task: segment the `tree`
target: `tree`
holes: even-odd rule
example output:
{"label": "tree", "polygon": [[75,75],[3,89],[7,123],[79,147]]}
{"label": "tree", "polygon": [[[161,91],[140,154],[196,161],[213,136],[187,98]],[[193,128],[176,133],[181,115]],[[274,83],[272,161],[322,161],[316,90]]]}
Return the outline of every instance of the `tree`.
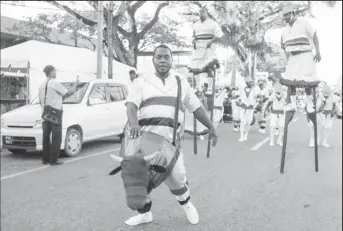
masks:
{"label": "tree", "polygon": [[[154,14],[152,18],[144,21],[143,25],[139,24],[141,22],[138,18],[138,10],[148,2],[146,1],[123,1],[119,2],[114,2],[113,29],[112,27],[113,34],[112,38],[113,40],[113,45],[115,60],[134,67],[137,67],[137,60],[138,52],[140,48],[144,49],[147,44],[151,43],[152,39],[161,39],[163,35],[159,33],[160,37],[155,35],[162,29],[162,32],[166,32],[169,27],[163,27],[160,23],[156,24],[159,20],[159,16],[162,10],[169,5],[169,2],[159,2],[155,3],[156,9],[153,10]],[[83,14],[74,10],[67,6],[56,1],[45,1],[54,6],[65,11],[72,16],[76,18],[86,25],[91,26],[96,26],[97,22],[93,19],[88,18]],[[104,5],[104,23],[106,27],[108,24],[108,7]],[[93,10],[97,12],[98,5],[98,1],[87,1]],[[176,34],[170,31],[170,34],[177,38]],[[107,36],[104,37],[106,44]]]}
{"label": "tree", "polygon": [[[94,39],[92,39],[96,32],[94,27],[88,26],[82,23],[78,20],[71,16],[67,14],[63,15],[57,14],[48,14],[44,13],[42,14],[38,14],[36,18],[28,17],[27,16],[26,21],[22,21],[18,23],[14,24],[12,30],[18,32],[19,35],[27,37],[33,39],[47,42],[57,44],[72,45],[76,47],[81,47],[80,40],[82,39],[88,41],[95,51],[95,46]],[[66,41],[62,41],[57,37],[53,37],[53,29],[55,25],[58,30],[54,33],[68,34],[65,32],[69,32],[69,38],[66,38],[72,40],[74,44],[70,44]]]}

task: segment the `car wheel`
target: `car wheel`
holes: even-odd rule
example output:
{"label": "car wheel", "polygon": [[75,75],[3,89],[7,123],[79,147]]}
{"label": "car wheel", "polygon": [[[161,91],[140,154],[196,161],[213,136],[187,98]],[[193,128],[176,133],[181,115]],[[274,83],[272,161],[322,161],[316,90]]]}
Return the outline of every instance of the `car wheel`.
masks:
{"label": "car wheel", "polygon": [[9,149],[7,150],[13,154],[21,154],[26,152],[26,150],[20,149]]}
{"label": "car wheel", "polygon": [[82,148],[82,137],[81,132],[74,128],[70,128],[72,129],[68,129],[67,134],[65,140],[65,146],[64,151],[66,156],[70,157],[74,157],[77,156],[80,152]]}

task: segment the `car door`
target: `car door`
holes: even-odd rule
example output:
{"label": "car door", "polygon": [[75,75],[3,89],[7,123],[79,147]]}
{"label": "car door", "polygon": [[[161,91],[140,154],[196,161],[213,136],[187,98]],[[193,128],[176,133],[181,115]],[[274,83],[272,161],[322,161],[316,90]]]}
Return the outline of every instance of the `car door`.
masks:
{"label": "car door", "polygon": [[84,135],[86,137],[92,139],[103,137],[108,125],[105,123],[110,119],[109,110],[109,105],[107,99],[105,85],[104,83],[98,83],[93,85],[93,86],[88,97],[87,107],[86,111],[81,113],[88,113],[85,116]]}
{"label": "car door", "polygon": [[125,91],[125,86],[121,84],[109,83],[107,83],[106,86],[108,96],[109,106],[109,113],[111,116],[111,121],[110,126],[113,132],[113,134],[117,135],[122,133],[125,125],[127,121],[127,115],[126,108],[125,104],[127,95],[127,91]]}

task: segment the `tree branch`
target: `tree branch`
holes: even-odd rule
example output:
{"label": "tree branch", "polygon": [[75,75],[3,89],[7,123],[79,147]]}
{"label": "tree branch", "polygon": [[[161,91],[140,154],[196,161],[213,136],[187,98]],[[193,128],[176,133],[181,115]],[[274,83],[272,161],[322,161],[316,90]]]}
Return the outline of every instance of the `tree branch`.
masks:
{"label": "tree branch", "polygon": [[61,4],[56,1],[45,1],[48,3],[60,9],[65,11],[76,18],[81,21],[85,24],[91,26],[95,26],[97,23],[98,22],[88,19],[80,14],[73,10],[67,6]]}
{"label": "tree branch", "polygon": [[147,32],[151,29],[158,20],[159,14],[161,10],[165,7],[169,5],[169,3],[167,2],[165,3],[163,3],[159,5],[155,13],[153,18],[152,19],[142,30],[138,35],[139,35],[139,38],[143,38]]}
{"label": "tree branch", "polygon": [[136,12],[136,11],[148,1],[138,1],[131,6],[131,10],[134,16]]}

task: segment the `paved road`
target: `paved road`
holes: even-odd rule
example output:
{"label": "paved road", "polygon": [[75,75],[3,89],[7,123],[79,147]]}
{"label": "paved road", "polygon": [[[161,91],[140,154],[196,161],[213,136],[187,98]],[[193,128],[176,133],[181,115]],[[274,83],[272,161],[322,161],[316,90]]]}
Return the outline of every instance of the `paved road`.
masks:
{"label": "paved road", "polygon": [[193,204],[197,207],[201,220],[197,226],[189,225],[183,211],[164,185],[152,193],[154,220],[151,224],[130,228],[122,222],[134,213],[126,207],[123,187],[120,176],[109,177],[107,173],[116,166],[105,151],[117,149],[120,143],[114,139],[103,140],[86,145],[84,150],[78,158],[64,160],[69,162],[59,167],[41,167],[39,154],[31,153],[24,155],[12,155],[5,152],[1,154],[1,230],[12,231],[51,231],[86,231],[131,230],[195,230],[276,231],[335,231],[342,230],[342,140],[341,120],[335,120],[331,140],[332,148],[319,148],[319,173],[314,172],[314,150],[308,147],[309,135],[304,116],[298,115],[299,119],[291,124],[285,174],[279,174],[281,147],[269,147],[269,142],[263,143],[267,135],[260,135],[255,127],[247,143],[238,143],[238,133],[232,132],[232,124],[222,124],[218,130],[220,139],[216,148],[212,149],[211,158],[206,158],[206,141],[199,141],[199,155],[192,155],[192,137],[188,136],[184,141],[185,159],[188,179],[191,187]]}

